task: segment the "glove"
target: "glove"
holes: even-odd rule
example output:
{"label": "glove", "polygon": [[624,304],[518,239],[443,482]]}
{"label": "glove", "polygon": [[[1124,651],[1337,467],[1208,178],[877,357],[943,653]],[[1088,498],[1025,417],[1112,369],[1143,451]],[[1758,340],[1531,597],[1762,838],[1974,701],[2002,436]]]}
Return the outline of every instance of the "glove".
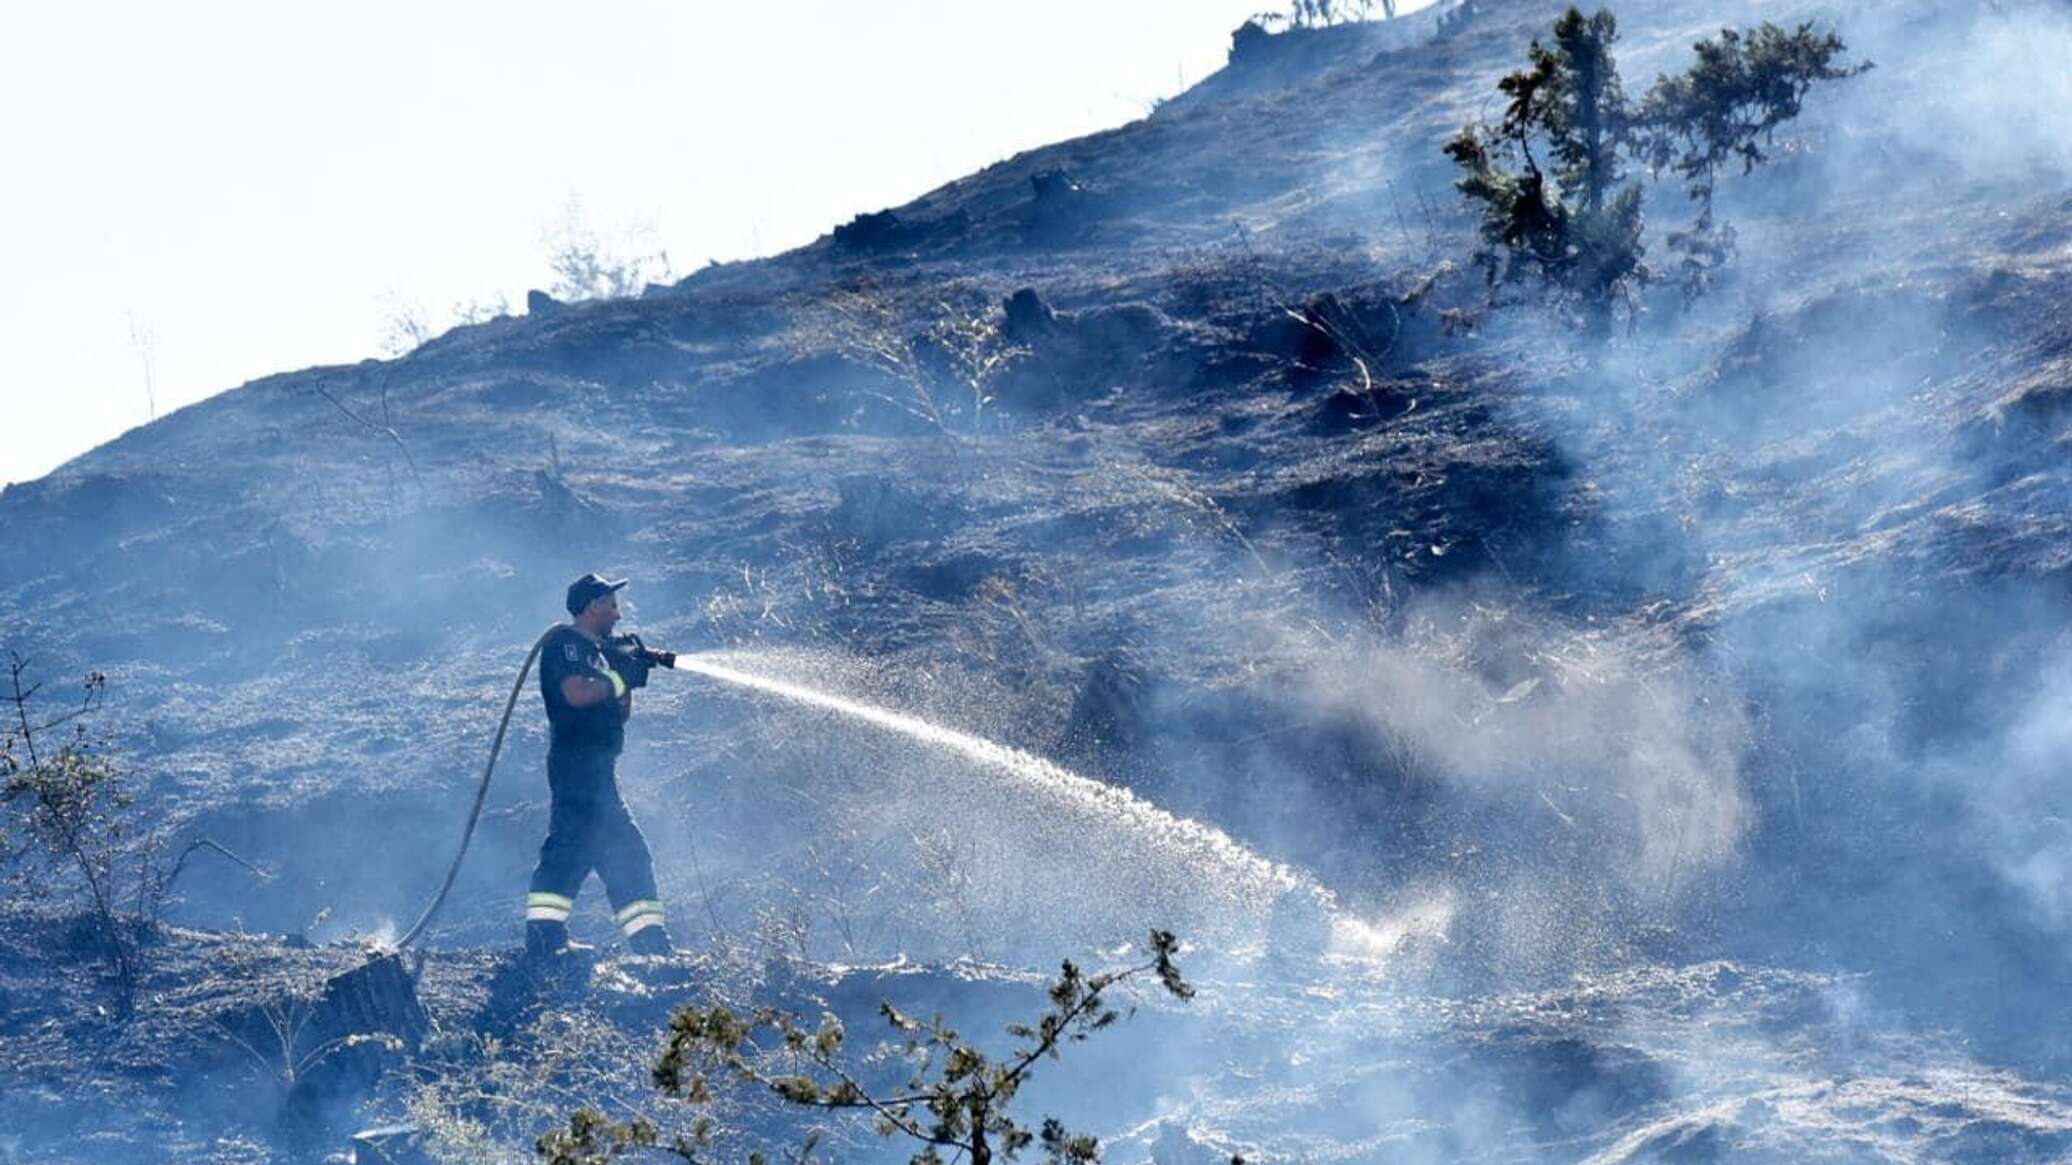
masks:
{"label": "glove", "polygon": [[[656,667],[673,669],[677,656],[676,652],[648,648],[637,634],[629,633],[612,639],[607,645],[630,658],[636,659],[648,669]],[[641,683],[645,683],[645,672]]]}
{"label": "glove", "polygon": [[608,664],[623,680],[629,690],[644,687],[647,683],[650,666],[638,652],[611,651],[607,657]]}
{"label": "glove", "polygon": [[647,648],[637,635],[629,634],[613,638],[607,645],[608,659],[612,667],[624,680],[629,689],[637,689],[646,686],[651,668],[657,665],[673,667],[674,653],[652,651]]}

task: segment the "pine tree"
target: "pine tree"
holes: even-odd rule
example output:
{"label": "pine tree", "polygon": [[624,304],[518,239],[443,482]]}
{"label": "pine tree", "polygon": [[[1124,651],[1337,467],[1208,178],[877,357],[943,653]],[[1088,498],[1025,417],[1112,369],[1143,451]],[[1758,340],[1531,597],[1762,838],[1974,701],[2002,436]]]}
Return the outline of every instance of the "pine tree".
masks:
{"label": "pine tree", "polygon": [[1587,334],[1601,337],[1609,332],[1614,309],[1653,277],[1644,261],[1640,187],[1627,179],[1623,159],[1634,143],[1634,117],[1620,82],[1612,47],[1617,37],[1615,17],[1603,10],[1588,18],[1572,7],[1555,24],[1551,47],[1534,40],[1529,49],[1530,68],[1504,76],[1498,87],[1508,100],[1498,125],[1465,127],[1444,149],[1468,174],[1457,183],[1463,194],[1482,205],[1481,235],[1486,248],[1476,255],[1493,288],[1534,276],[1580,316]]}
{"label": "pine tree", "polygon": [[1796,117],[1815,82],[1850,77],[1870,67],[1837,64],[1845,46],[1836,34],[1817,34],[1805,23],[1790,33],[1768,22],[1748,33],[1729,29],[1694,46],[1697,60],[1687,72],[1659,78],[1636,108],[1625,96],[1612,50],[1618,36],[1615,17],[1603,9],[1588,18],[1572,6],[1554,25],[1551,44],[1531,43],[1528,68],[1505,76],[1497,86],[1507,103],[1497,124],[1465,126],[1444,150],[1466,173],[1456,187],[1480,207],[1482,248],[1475,256],[1493,289],[1532,281],[1549,291],[1559,307],[1578,318],[1587,336],[1604,338],[1621,304],[1631,320],[1637,291],[1657,277],[1645,262],[1641,187],[1627,177],[1628,162],[1683,178],[1698,215],[1688,227],[1668,233],[1667,244],[1680,257],[1686,294],[1702,292],[1735,248],[1733,230],[1714,217],[1713,198],[1720,169],[1739,159],[1745,174],[1768,159],[1780,126]]}
{"label": "pine tree", "polygon": [[1778,127],[1798,116],[1807,93],[1817,81],[1849,78],[1870,68],[1870,64],[1844,66],[1836,63],[1846,46],[1836,34],[1818,34],[1806,23],[1789,32],[1767,22],[1749,33],[1724,28],[1717,37],[1695,43],[1696,64],[1682,74],[1658,77],[1639,109],[1642,151],[1651,170],[1683,177],[1697,214],[1689,226],[1666,236],[1669,248],[1682,256],[1681,275],[1687,297],[1701,293],[1734,252],[1735,240],[1731,225],[1718,222],[1714,214],[1714,195],[1720,170],[1738,159],[1745,175],[1769,159]]}

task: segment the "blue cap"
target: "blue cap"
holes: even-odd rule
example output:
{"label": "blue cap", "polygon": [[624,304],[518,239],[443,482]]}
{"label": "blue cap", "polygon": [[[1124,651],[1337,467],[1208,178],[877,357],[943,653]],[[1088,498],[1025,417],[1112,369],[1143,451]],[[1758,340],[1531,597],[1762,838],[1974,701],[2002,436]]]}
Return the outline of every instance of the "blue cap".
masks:
{"label": "blue cap", "polygon": [[571,616],[579,615],[592,601],[605,595],[610,594],[626,586],[629,580],[611,580],[593,572],[584,575],[569,586],[566,597],[566,607]]}

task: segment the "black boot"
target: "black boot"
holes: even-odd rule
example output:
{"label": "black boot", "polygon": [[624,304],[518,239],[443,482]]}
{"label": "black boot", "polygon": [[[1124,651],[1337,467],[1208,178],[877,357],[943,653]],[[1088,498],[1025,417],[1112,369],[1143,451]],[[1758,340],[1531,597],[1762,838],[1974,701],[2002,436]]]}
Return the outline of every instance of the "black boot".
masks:
{"label": "black boot", "polygon": [[565,922],[535,921],[527,921],[525,941],[527,958],[539,959],[567,953],[583,952],[590,949],[589,945],[571,940]]}
{"label": "black boot", "polygon": [[668,955],[674,952],[666,927],[660,926],[650,926],[636,932],[627,939],[629,949],[638,955]]}

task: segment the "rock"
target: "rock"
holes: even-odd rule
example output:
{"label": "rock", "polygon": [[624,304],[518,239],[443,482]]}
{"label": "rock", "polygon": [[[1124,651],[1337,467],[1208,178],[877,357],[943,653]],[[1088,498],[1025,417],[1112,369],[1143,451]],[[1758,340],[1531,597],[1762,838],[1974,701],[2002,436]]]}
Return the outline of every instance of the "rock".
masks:
{"label": "rock", "polygon": [[1240,68],[1260,59],[1272,39],[1272,34],[1255,19],[1249,19],[1232,32],[1228,64],[1234,68]]}
{"label": "rock", "polygon": [[935,601],[952,602],[967,601],[977,594],[989,579],[1005,577],[1009,572],[1007,564],[995,557],[981,553],[965,552],[913,563],[899,573],[898,578],[908,590]]}
{"label": "rock", "polygon": [[834,242],[840,247],[859,250],[875,249],[895,245],[902,239],[906,231],[906,224],[891,210],[859,213],[849,222],[836,227],[833,233]]}
{"label": "rock", "polygon": [[1003,336],[1030,349],[1029,356],[1010,365],[998,378],[999,398],[1003,406],[1028,414],[1064,408],[1114,386],[1161,352],[1174,328],[1170,320],[1155,308],[1141,303],[1124,303],[1076,313],[1053,313],[1032,290],[1025,289],[1008,302],[1009,321],[1003,325]]}
{"label": "rock", "polygon": [[1364,312],[1328,291],[1311,299],[1298,308],[1281,308],[1252,328],[1247,337],[1247,349],[1285,363],[1289,381],[1299,387],[1316,381],[1319,377],[1364,365],[1369,376],[1379,376],[1391,354],[1399,327],[1393,307],[1385,307],[1377,312]]}
{"label": "rock", "polygon": [[566,305],[545,292],[537,289],[530,289],[527,293],[527,314],[533,316],[548,316],[564,310]]}
{"label": "rock", "polygon": [[1056,325],[1056,314],[1039,296],[1033,288],[1023,288],[1014,292],[1005,302],[1002,335],[1012,343],[1028,345],[1054,332]]}
{"label": "rock", "polygon": [[925,498],[889,478],[875,475],[855,475],[840,479],[836,484],[840,500],[829,516],[831,525],[838,531],[871,546],[925,537],[939,529],[946,515],[941,501]]}
{"label": "rock", "polygon": [[1032,175],[1031,180],[1034,201],[1039,206],[1067,202],[1085,193],[1084,189],[1063,169],[1051,169]]}
{"label": "rock", "polygon": [[1174,328],[1171,320],[1155,307],[1143,303],[1125,302],[1074,314],[1071,318],[1076,337],[1090,352],[1103,359],[1111,359],[1130,352],[1142,354],[1162,342]]}
{"label": "rock", "polygon": [[1101,199],[1060,169],[1050,169],[1031,176],[1032,197],[1025,218],[1026,234],[1031,242],[1059,242],[1082,233],[1100,217]]}
{"label": "rock", "polygon": [[917,222],[908,222],[890,210],[862,213],[833,231],[833,241],[839,249],[857,252],[878,252],[910,249],[928,242],[952,238],[966,233],[970,226],[970,215],[960,208],[940,218]]}
{"label": "rock", "polygon": [[1083,680],[1059,740],[1058,751],[1066,760],[1081,762],[1135,749],[1146,743],[1150,734],[1149,707],[1154,688],[1139,651],[1127,645],[1106,652],[1092,664]]}
{"label": "rock", "polygon": [[[1252,330],[1248,337],[1248,347],[1291,364],[1299,371],[1318,371],[1343,355],[1343,349],[1322,315],[1306,305],[1304,308],[1277,311]],[[1331,299],[1328,294],[1320,299]]]}

